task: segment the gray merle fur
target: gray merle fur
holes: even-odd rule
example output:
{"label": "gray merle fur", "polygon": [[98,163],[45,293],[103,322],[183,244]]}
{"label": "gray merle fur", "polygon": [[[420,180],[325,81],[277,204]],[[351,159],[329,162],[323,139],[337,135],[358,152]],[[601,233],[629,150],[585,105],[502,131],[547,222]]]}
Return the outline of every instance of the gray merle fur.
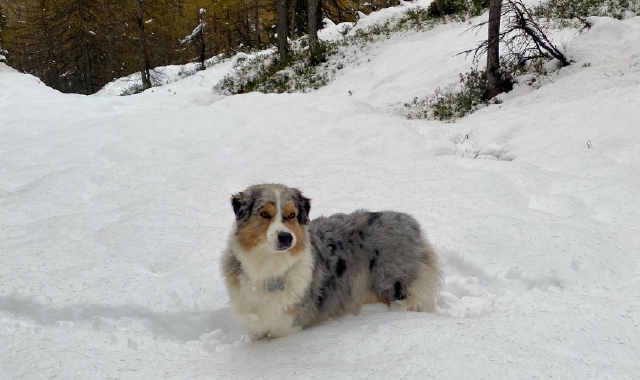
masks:
{"label": "gray merle fur", "polygon": [[309,236],[316,262],[312,283],[309,289],[309,295],[299,308],[296,323],[304,327],[341,314],[345,304],[351,303],[352,289],[358,279],[358,274],[366,274],[368,285],[371,291],[390,303],[405,298],[407,286],[417,277],[419,266],[415,264],[420,262],[425,254],[424,241],[418,222],[409,215],[392,211],[374,212],[362,210],[349,214],[338,214],[313,220],[308,229]]}

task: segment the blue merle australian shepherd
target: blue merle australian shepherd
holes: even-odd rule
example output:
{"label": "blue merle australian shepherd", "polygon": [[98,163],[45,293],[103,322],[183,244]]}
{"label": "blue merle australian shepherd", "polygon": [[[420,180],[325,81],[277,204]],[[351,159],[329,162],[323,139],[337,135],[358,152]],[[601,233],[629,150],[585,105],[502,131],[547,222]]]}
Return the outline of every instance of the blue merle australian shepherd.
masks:
{"label": "blue merle australian shepherd", "polygon": [[349,214],[338,214],[309,221],[310,201],[299,190],[278,184],[263,184],[253,186],[233,196],[231,200],[236,219],[222,263],[224,275],[233,308],[238,317],[254,338],[279,337],[316,324],[329,318],[357,312],[362,304],[380,302],[390,304],[397,301],[402,309],[413,311],[433,311],[441,280],[437,258],[415,219],[406,214],[389,211],[377,212],[359,211]]}

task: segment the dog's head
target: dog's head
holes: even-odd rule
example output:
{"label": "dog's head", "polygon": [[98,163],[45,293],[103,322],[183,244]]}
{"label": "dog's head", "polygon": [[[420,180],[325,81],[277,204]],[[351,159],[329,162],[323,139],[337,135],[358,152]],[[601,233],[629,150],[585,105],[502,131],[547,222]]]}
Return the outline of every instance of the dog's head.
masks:
{"label": "dog's head", "polygon": [[236,220],[236,238],[243,250],[249,254],[257,250],[269,252],[287,252],[294,256],[304,248],[306,231],[305,226],[309,223],[310,199],[303,196],[299,190],[276,184],[263,184],[253,186],[232,196],[231,201]]}

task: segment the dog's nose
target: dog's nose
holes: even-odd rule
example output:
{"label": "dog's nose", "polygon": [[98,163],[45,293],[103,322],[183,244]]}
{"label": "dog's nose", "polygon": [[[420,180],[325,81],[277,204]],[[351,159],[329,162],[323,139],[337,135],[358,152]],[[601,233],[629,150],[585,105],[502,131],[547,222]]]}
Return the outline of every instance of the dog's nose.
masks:
{"label": "dog's nose", "polygon": [[278,241],[283,248],[288,248],[290,247],[293,240],[293,235],[287,232],[282,232],[277,235],[277,237]]}

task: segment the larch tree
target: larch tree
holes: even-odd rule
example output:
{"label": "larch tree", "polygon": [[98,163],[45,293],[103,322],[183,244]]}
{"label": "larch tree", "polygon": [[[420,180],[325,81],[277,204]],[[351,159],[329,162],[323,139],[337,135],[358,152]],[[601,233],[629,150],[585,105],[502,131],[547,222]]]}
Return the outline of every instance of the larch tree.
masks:
{"label": "larch tree", "polygon": [[285,64],[288,60],[289,56],[288,33],[288,29],[289,27],[288,23],[287,0],[276,0],[277,27],[276,29],[277,33],[277,37],[278,51],[281,64]]}
{"label": "larch tree", "polygon": [[140,50],[140,70],[143,90],[150,88],[152,86],[151,81],[149,69],[149,63],[147,51],[146,34],[145,36],[142,4],[142,0],[136,0],[136,17],[138,33],[138,39]]}
{"label": "larch tree", "polygon": [[254,21],[253,30],[254,28],[256,47],[260,48],[262,44],[261,38],[260,23],[260,5],[259,0],[255,0],[254,3],[254,10],[253,23]]}
{"label": "larch tree", "polygon": [[[145,88],[151,85],[151,67],[186,63],[196,58],[207,57],[244,48],[259,48],[270,42],[277,43],[280,63],[287,64],[290,54],[287,37],[296,38],[310,32],[312,51],[320,47],[316,31],[321,27],[322,13],[336,22],[351,21],[353,2],[342,0],[149,0],[124,1],[102,0],[0,0],[1,9],[7,17],[7,26],[1,29],[1,41],[8,63],[15,68],[39,77],[44,83],[61,91],[89,94],[96,92],[107,83],[141,70]],[[195,58],[192,49],[176,48],[180,41],[193,30],[195,16],[200,8],[207,10],[202,21],[207,23],[206,31],[193,46],[200,47]]]}
{"label": "larch tree", "polygon": [[317,33],[318,33],[318,18],[320,11],[320,0],[308,0],[308,33],[310,54],[312,58],[312,60],[317,57],[320,51],[320,44]]}
{"label": "larch tree", "polygon": [[4,29],[6,25],[6,16],[4,15],[2,6],[0,3],[0,62],[6,61],[5,60],[6,50],[3,49],[2,44],[2,34]]}
{"label": "larch tree", "polygon": [[299,32],[297,23],[298,23],[302,20],[299,20],[299,16],[301,16],[299,10],[299,5],[297,0],[289,0],[289,13],[290,11],[289,20],[289,35],[291,39],[298,37],[298,32]]}

